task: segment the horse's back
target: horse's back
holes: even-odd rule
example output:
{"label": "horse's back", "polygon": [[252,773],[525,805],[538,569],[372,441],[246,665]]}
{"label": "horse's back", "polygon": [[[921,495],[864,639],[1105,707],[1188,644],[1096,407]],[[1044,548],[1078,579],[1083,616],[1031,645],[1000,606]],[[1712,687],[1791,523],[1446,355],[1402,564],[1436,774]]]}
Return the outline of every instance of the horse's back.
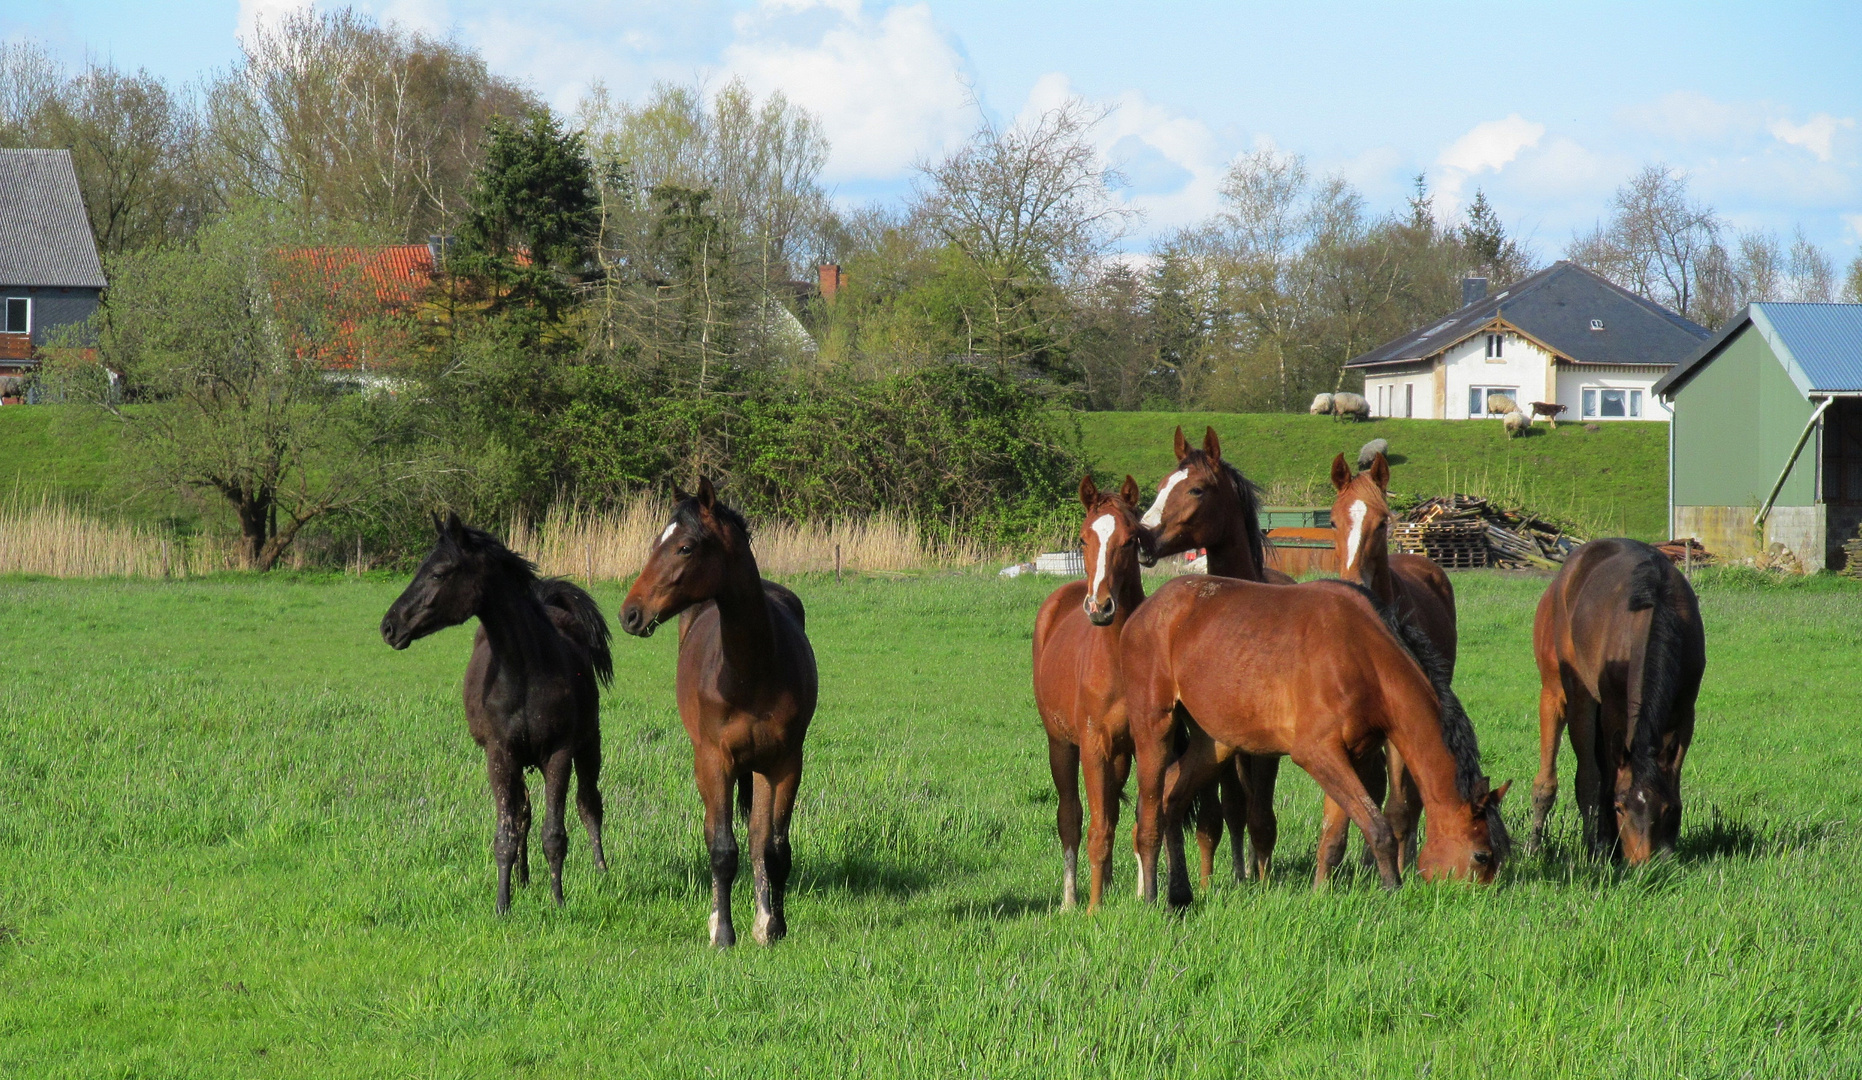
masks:
{"label": "horse's back", "polygon": [[793,617],[798,628],[805,631],[806,627],[806,616],[803,603],[797,594],[787,587],[764,579],[762,583],[766,595],[769,599],[785,608]]}

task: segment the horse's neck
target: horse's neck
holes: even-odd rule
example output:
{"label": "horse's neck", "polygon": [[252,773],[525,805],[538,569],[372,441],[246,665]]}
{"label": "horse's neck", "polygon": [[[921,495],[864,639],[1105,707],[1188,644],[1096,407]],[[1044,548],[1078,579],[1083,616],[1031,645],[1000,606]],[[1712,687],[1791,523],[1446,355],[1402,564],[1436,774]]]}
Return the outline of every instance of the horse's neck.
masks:
{"label": "horse's neck", "polygon": [[523,677],[534,671],[544,656],[548,640],[556,631],[528,583],[499,581],[488,584],[477,614],[501,674]]}
{"label": "horse's neck", "polygon": [[1236,520],[1232,522],[1221,540],[1208,546],[1208,574],[1253,581],[1263,581],[1264,574],[1248,541],[1248,530],[1237,518],[1246,511],[1238,508],[1235,512]]}
{"label": "horse's neck", "polygon": [[1122,625],[1123,619],[1129,616],[1145,599],[1140,569],[1133,558],[1128,565],[1117,567],[1113,577],[1112,590],[1115,603],[1115,624]]}
{"label": "horse's neck", "polygon": [[721,650],[728,674],[736,678],[752,678],[768,668],[774,659],[775,645],[770,603],[756,563],[746,544],[743,556],[734,561],[726,576],[725,583],[715,600],[719,613]]}
{"label": "horse's neck", "polygon": [[1392,727],[1385,735],[1396,747],[1417,784],[1424,808],[1431,821],[1448,821],[1450,812],[1456,808],[1465,811],[1468,801],[1460,792],[1456,784],[1457,766],[1443,736],[1439,717],[1420,714],[1409,717],[1400,713],[1392,716]]}
{"label": "horse's neck", "polygon": [[1397,600],[1397,590],[1394,575],[1389,563],[1387,552],[1370,552],[1365,555],[1360,575],[1362,584],[1386,606]]}

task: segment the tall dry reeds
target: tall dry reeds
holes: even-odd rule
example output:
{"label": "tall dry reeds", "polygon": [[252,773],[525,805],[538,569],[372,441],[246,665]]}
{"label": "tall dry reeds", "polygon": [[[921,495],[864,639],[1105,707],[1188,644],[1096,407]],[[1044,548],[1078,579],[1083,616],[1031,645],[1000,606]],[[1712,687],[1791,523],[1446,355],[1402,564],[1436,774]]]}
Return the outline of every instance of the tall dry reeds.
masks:
{"label": "tall dry reeds", "polygon": [[[897,515],[884,513],[863,520],[822,523],[751,522],[752,541],[760,571],[767,574],[834,571],[838,549],[841,567],[848,572],[900,572],[974,564],[991,554],[971,544],[944,545],[926,538],[914,524]],[[545,574],[619,581],[640,572],[651,545],[670,520],[671,505],[659,496],[642,494],[617,512],[595,513],[558,507],[539,523],[515,522],[507,532],[507,543],[536,562]]]}
{"label": "tall dry reeds", "polygon": [[150,577],[187,577],[244,567],[245,561],[236,544],[217,538],[192,537],[184,539],[164,530],[100,519],[47,499],[36,504],[12,502],[0,506],[0,573],[19,573],[64,578],[125,576]]}

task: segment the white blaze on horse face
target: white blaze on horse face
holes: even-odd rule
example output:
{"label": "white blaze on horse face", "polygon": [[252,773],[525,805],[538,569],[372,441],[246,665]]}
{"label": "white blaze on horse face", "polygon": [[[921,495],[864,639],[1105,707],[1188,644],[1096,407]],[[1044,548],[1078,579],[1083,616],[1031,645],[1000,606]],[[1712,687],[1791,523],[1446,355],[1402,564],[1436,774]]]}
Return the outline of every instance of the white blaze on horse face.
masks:
{"label": "white blaze on horse face", "polygon": [[1179,469],[1167,478],[1151,506],[1140,521],[1146,528],[1155,528],[1161,525],[1161,519],[1164,508],[1174,488],[1186,478],[1189,472],[1185,469]]}
{"label": "white blaze on horse face", "polygon": [[1117,526],[1113,515],[1105,514],[1094,520],[1089,529],[1100,539],[1093,577],[1087,598],[1089,604],[1096,602],[1101,584],[1106,574],[1110,538]]}
{"label": "white blaze on horse face", "polygon": [[1356,500],[1349,509],[1350,530],[1348,535],[1345,570],[1350,570],[1357,565],[1360,547],[1363,541],[1363,532],[1368,510],[1366,503],[1362,500]]}
{"label": "white blaze on horse face", "polygon": [[656,542],[655,547],[662,545],[671,537],[678,527],[676,522],[669,523]]}

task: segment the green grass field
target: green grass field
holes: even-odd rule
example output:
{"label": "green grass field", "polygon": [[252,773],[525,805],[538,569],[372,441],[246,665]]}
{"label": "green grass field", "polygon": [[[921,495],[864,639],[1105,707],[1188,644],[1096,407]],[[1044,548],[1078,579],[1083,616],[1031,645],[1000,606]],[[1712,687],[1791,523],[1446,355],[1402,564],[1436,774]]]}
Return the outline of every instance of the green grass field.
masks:
{"label": "green grass field", "polygon": [[1384,420],[1345,424],[1332,418],[1286,414],[1175,413],[1078,413],[1086,450],[1111,481],[1132,473],[1142,485],[1152,484],[1173,469],[1172,431],[1179,424],[1198,446],[1206,426],[1213,426],[1223,442],[1224,455],[1263,487],[1304,488],[1328,506],[1331,500],[1330,463],[1341,452],[1354,464],[1360,447],[1373,438],[1387,438],[1392,452],[1392,490],[1436,496],[1453,490],[1521,501],[1541,511],[1571,518],[1600,535],[1625,535],[1648,540],[1666,539],[1667,425],[1659,423],[1609,423],[1590,433],[1579,423],[1563,423],[1555,432],[1541,423],[1521,438],[1505,439],[1498,421]]}
{"label": "green grass field", "polygon": [[[10,647],[0,715],[0,1075],[21,1077],[672,1076],[1778,1077],[1856,1075],[1862,1068],[1862,897],[1855,818],[1862,795],[1862,707],[1850,663],[1862,643],[1857,590],[1844,582],[1702,589],[1710,652],[1679,859],[1634,873],[1578,859],[1567,775],[1552,852],[1510,865],[1495,888],[1410,883],[1387,895],[1364,873],[1322,896],[1309,890],[1319,795],[1294,766],[1282,770],[1280,871],[1270,886],[1221,885],[1178,919],[1137,903],[1123,822],[1114,901],[1097,916],[1057,912],[1060,870],[1044,747],[1028,684],[1030,623],[1050,581],[955,575],[902,581],[801,579],[824,687],[796,820],[790,941],[718,954],[704,946],[707,874],[688,746],[672,703],[673,634],[616,641],[617,685],[604,702],[610,874],[597,876],[573,824],[565,911],[551,909],[543,884],[518,894],[508,919],[493,916],[492,818],[480,754],[465,735],[458,688],[472,632],[458,628],[394,654],[375,630],[400,581],[272,576],[183,583],[0,581],[0,629]],[[1518,782],[1507,810],[1520,832],[1536,755],[1536,691],[1528,628],[1542,578],[1461,574],[1462,688],[1496,778]]]}

